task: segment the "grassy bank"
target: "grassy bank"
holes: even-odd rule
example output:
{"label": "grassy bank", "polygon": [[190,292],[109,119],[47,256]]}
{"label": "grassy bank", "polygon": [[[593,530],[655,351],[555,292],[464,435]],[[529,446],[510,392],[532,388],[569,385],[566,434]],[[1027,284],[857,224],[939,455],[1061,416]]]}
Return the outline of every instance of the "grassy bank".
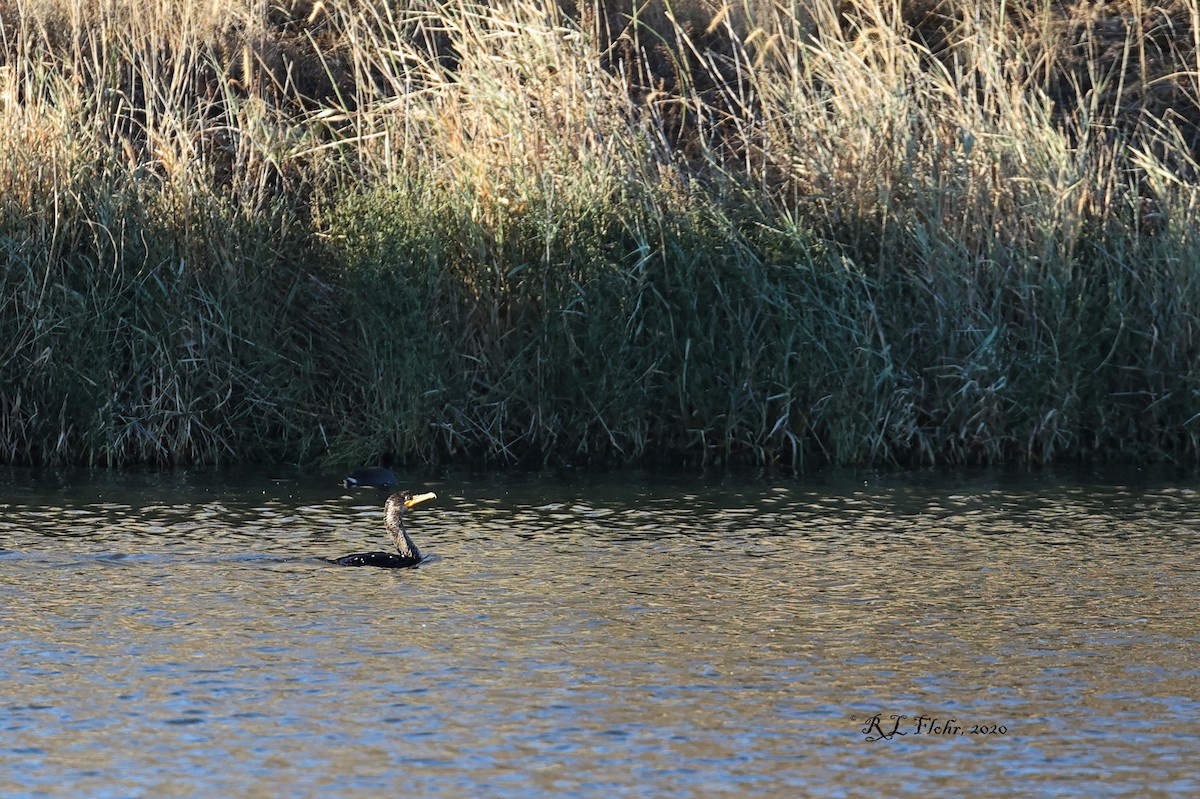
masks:
{"label": "grassy bank", "polygon": [[308,2],[121,0],[20,0],[0,3],[0,463],[204,463],[255,460],[571,462],[946,463],[1132,458],[1194,460],[1200,448],[1200,245],[1197,241],[1200,2],[1011,2],[983,10],[975,2],[629,3]]}

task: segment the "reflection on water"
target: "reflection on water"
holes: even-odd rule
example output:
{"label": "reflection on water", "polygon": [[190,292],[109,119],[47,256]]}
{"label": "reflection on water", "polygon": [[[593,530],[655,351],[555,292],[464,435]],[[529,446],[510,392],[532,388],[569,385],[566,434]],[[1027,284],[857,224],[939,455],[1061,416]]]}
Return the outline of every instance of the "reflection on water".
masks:
{"label": "reflection on water", "polygon": [[650,479],[641,475],[570,480],[506,477],[411,480],[440,498],[414,511],[409,530],[432,561],[413,571],[331,567],[319,557],[386,547],[380,493],[347,493],[331,478],[272,481],[269,475],[110,475],[63,480],[17,471],[0,478],[0,794],[58,796],[447,795],[703,796],[1012,795],[1199,796],[1198,670],[1200,496],[1189,486],[1004,475],[829,477],[804,481]]}

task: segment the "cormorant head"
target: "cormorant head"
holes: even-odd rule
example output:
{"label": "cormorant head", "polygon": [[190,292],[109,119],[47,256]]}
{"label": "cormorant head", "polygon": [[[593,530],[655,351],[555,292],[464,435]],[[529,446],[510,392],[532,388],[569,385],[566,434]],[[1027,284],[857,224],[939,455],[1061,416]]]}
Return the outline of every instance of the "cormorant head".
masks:
{"label": "cormorant head", "polygon": [[409,509],[423,502],[436,498],[436,494],[432,492],[417,494],[415,495],[407,490],[395,493],[389,496],[386,502],[386,511]]}

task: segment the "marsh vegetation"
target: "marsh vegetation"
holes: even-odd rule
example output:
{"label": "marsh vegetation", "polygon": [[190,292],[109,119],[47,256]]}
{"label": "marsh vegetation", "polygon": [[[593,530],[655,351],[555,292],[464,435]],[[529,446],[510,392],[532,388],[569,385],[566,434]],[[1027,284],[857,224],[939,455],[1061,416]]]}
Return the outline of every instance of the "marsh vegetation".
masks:
{"label": "marsh vegetation", "polygon": [[882,0],[716,3],[357,1],[4,0],[0,15],[0,462],[125,464],[327,459],[359,463],[389,452],[397,461],[588,462],[933,463],[1196,457],[1199,448],[1197,135],[1200,118],[1200,3]]}

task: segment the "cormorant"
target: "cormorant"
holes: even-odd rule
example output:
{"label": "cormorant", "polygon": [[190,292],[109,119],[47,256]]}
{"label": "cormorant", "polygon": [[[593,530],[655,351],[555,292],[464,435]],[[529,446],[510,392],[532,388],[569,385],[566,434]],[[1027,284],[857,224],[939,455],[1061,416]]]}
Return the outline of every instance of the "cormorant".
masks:
{"label": "cormorant", "polygon": [[385,504],[385,523],[399,554],[378,551],[352,554],[330,560],[335,564],[345,566],[373,566],[383,568],[401,568],[415,566],[424,558],[417,547],[407,534],[403,522],[405,511],[424,501],[437,498],[433,492],[414,495],[407,490],[389,495]]}
{"label": "cormorant", "polygon": [[390,488],[396,486],[398,481],[394,473],[389,469],[382,467],[367,467],[355,469],[348,477],[343,479],[342,484],[345,488],[368,487]]}

